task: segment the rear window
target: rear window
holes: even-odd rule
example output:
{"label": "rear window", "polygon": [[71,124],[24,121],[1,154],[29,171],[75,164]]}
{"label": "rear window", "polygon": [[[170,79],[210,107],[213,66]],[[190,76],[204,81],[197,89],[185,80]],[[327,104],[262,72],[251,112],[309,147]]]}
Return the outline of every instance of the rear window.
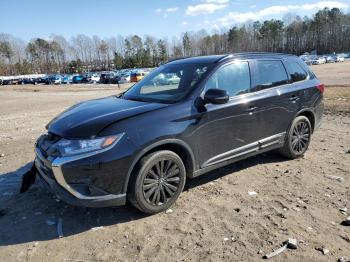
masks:
{"label": "rear window", "polygon": [[289,74],[290,78],[293,83],[296,82],[302,81],[308,78],[306,77],[308,76],[304,69],[296,62],[286,62],[286,67]]}
{"label": "rear window", "polygon": [[270,60],[262,61],[264,60],[260,60],[256,61],[256,71],[254,75],[255,79],[255,84],[253,88],[252,89],[253,92],[258,91],[269,88],[274,87],[281,85],[287,84],[288,82],[288,77],[286,71],[282,62],[278,60]]}

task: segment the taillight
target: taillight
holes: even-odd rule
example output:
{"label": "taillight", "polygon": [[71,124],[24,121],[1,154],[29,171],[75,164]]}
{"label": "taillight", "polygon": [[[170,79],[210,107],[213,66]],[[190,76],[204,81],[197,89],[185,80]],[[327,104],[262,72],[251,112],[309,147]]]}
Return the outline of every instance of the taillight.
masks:
{"label": "taillight", "polygon": [[325,89],[325,85],[323,84],[319,84],[315,87],[322,93],[323,93]]}

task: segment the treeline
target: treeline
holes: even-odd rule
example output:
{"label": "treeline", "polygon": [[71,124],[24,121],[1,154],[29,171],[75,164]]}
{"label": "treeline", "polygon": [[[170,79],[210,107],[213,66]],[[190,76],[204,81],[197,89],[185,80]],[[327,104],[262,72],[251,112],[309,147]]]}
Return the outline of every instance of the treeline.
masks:
{"label": "treeline", "polygon": [[102,39],[97,36],[90,37],[85,35],[77,35],[68,41],[63,36],[53,35],[48,39],[36,38],[27,43],[22,40],[6,34],[0,34],[0,75],[28,74],[33,73],[74,73],[89,70],[104,70],[141,67],[155,67],[169,60],[181,57],[251,51],[285,52],[299,55],[307,51],[316,50],[319,54],[350,51],[350,14],[346,14],[336,8],[330,9],[326,8],[319,11],[311,18],[306,17],[302,18],[292,14],[285,15],[282,20],[269,20],[262,22],[257,21],[235,26],[227,30],[215,30],[210,34],[204,30],[196,32],[185,32],[179,37],[160,39],[150,36],[141,37],[136,35],[126,37],[120,36]]}

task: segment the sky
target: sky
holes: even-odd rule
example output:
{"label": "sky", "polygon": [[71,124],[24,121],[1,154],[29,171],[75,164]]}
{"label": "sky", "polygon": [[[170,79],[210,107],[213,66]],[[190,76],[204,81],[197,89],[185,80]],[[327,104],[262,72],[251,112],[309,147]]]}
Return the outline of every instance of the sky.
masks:
{"label": "sky", "polygon": [[320,9],[327,7],[337,7],[348,13],[350,9],[350,0],[330,0],[326,1],[310,0],[264,0],[181,0],[175,1],[163,0],[45,0],[0,0],[0,32],[10,34],[28,41],[35,37],[49,38],[51,34],[62,35],[68,38],[82,33],[90,36],[97,35],[103,38],[119,35],[126,36],[136,34],[141,36],[150,35],[161,38],[177,36],[185,31],[197,31],[205,28],[209,33],[216,29],[228,28],[233,25],[243,23],[249,20],[282,19],[286,13],[294,13],[301,16],[310,16]]}

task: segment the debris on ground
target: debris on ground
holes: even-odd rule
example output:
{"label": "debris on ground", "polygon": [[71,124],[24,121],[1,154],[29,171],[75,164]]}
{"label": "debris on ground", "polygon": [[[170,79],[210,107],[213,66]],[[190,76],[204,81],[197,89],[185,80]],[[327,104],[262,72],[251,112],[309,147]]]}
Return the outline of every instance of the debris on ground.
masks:
{"label": "debris on ground", "polygon": [[268,254],[263,257],[264,259],[268,259],[280,254],[286,250],[287,249],[297,249],[297,240],[295,239],[289,238],[288,240],[283,243],[283,246],[273,252]]}
{"label": "debris on ground", "polygon": [[340,257],[337,261],[338,262],[350,262],[350,259],[348,259],[344,257]]}
{"label": "debris on ground", "polygon": [[301,211],[302,210],[298,207],[292,207],[293,210],[297,212]]}
{"label": "debris on ground", "polygon": [[339,182],[343,182],[344,178],[342,177],[330,175],[325,175],[325,177],[330,179],[335,180]]}
{"label": "debris on ground", "polygon": [[6,154],[2,153],[1,152],[0,157],[5,157],[5,155]]}
{"label": "debris on ground", "polygon": [[348,217],[347,218],[347,219],[341,223],[341,225],[348,226],[350,226],[350,216]]}
{"label": "debris on ground", "polygon": [[257,192],[253,191],[249,191],[248,193],[250,196],[254,196],[257,195]]}
{"label": "debris on ground", "polygon": [[59,217],[57,225],[57,229],[58,237],[61,238],[63,237],[63,230],[62,225],[63,221],[61,217],[60,219]]}
{"label": "debris on ground", "polygon": [[323,246],[321,247],[317,247],[316,250],[322,252],[323,255],[327,255],[329,253],[329,249],[328,249]]}
{"label": "debris on ground", "polygon": [[342,207],[344,208],[339,208],[339,210],[342,214],[346,215],[348,210],[347,207]]}
{"label": "debris on ground", "polygon": [[169,208],[169,210],[168,208],[165,212],[165,214],[167,214],[173,213],[173,210]]}
{"label": "debris on ground", "polygon": [[93,231],[97,231],[105,228],[102,226],[98,226],[100,227],[94,227],[90,229]]}

